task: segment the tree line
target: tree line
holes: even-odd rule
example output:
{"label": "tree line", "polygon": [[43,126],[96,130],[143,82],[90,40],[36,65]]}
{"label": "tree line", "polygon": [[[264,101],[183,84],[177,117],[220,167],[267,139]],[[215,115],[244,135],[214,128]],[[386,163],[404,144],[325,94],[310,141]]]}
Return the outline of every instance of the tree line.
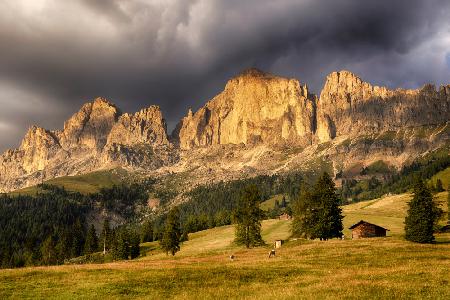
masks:
{"label": "tree line", "polygon": [[[99,242],[101,238],[93,226],[88,224],[87,215],[94,210],[104,210],[109,213],[114,213],[122,217],[126,220],[135,220],[134,212],[136,207],[143,204],[147,197],[140,187],[136,185],[126,185],[114,186],[108,189],[101,189],[99,193],[85,195],[75,192],[71,192],[59,187],[44,184],[39,186],[39,191],[35,196],[25,195],[17,195],[11,196],[4,194],[0,195],[0,267],[5,268],[38,265],[60,264],[72,258],[91,254],[100,250]],[[125,249],[124,243],[129,247],[138,244],[140,237],[137,231],[126,226],[113,229],[107,245],[111,250],[112,259],[124,258],[125,254],[115,254]],[[129,257],[135,256],[130,254]]]}
{"label": "tree line", "polygon": [[[406,192],[414,186],[418,177],[425,181],[434,175],[450,166],[450,157],[448,154],[448,150],[444,149],[430,153],[423,157],[417,159],[411,163],[402,167],[400,171],[397,172],[391,168],[386,167],[384,171],[379,165],[375,168],[370,167],[364,168],[361,172],[364,174],[372,174],[370,178],[362,180],[349,179],[343,178],[341,173],[337,173],[337,178],[342,178],[342,188],[339,191],[344,201],[349,198],[354,202],[368,200],[380,197],[385,194],[390,193],[398,194]],[[440,192],[444,190],[441,182],[437,182],[436,185],[429,186],[432,192]]]}

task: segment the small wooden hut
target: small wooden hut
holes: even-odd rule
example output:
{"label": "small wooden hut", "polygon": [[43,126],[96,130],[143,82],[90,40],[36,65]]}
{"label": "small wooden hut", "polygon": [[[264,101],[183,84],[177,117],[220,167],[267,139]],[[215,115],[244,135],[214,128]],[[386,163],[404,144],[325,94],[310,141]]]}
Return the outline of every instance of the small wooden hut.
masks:
{"label": "small wooden hut", "polygon": [[282,245],[284,241],[282,240],[276,240],[275,242],[275,246],[276,250],[277,248],[281,248]]}
{"label": "small wooden hut", "polygon": [[363,220],[362,220],[348,228],[353,231],[352,232],[352,239],[366,238],[375,237],[385,237],[388,230],[388,229],[382,227],[375,224],[370,223]]}

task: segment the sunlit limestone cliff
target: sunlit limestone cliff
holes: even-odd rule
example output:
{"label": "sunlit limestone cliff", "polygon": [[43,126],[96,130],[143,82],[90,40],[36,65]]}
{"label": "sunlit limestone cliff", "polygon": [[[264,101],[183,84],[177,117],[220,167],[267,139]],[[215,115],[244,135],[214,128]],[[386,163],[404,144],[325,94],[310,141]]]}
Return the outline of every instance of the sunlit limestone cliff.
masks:
{"label": "sunlit limestone cliff", "polygon": [[251,69],[232,79],[225,85],[225,90],[210,101],[202,108],[194,114],[191,110],[179,123],[173,135],[174,140],[183,149],[188,149],[198,146],[205,146],[223,144],[243,144],[260,143],[266,144],[293,143],[310,144],[315,128],[315,96],[309,93],[306,85],[302,86],[298,80],[274,76],[257,70]]}

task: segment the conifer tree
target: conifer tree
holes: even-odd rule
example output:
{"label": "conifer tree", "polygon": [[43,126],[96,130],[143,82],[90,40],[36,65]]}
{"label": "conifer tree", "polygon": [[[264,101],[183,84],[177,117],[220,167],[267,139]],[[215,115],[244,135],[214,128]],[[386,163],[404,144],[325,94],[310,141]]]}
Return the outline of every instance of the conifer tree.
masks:
{"label": "conifer tree", "polygon": [[450,226],[450,183],[447,189],[448,194],[447,195],[447,206],[448,218],[448,222],[447,222]]}
{"label": "conifer tree", "polygon": [[161,241],[160,242],[161,247],[166,253],[166,254],[170,253],[173,255],[180,250],[180,240],[181,236],[180,219],[180,212],[178,207],[174,207],[169,213],[165,225],[164,233]]}
{"label": "conifer tree", "polygon": [[83,227],[79,219],[77,219],[72,228],[72,249],[71,251],[72,257],[76,257],[82,255],[85,241],[85,232]]}
{"label": "conifer tree", "polygon": [[418,179],[414,186],[414,190],[413,191],[414,195],[412,199],[408,204],[409,206],[405,220],[405,238],[410,241],[421,243],[430,243],[434,241],[434,226],[439,218],[439,209],[433,201],[432,195],[430,191],[421,179]]}
{"label": "conifer tree", "polygon": [[117,238],[118,234],[116,228],[112,228],[110,233],[110,237],[109,242],[110,240],[109,246],[109,250],[113,259],[119,259],[118,256],[118,245]]}
{"label": "conifer tree", "polygon": [[115,259],[123,260],[127,260],[129,258],[130,254],[130,241],[128,229],[124,226],[123,226],[116,231],[116,241],[117,245],[116,252],[114,256]]}
{"label": "conifer tree", "polygon": [[444,190],[443,185],[441,179],[438,178],[436,182],[436,188],[435,186],[436,192],[443,192]]}
{"label": "conifer tree", "polygon": [[330,238],[334,238],[341,237],[343,228],[342,220],[343,218],[340,206],[340,200],[336,192],[335,184],[327,172],[325,172],[319,179],[315,186],[313,193],[313,199],[318,205],[315,215],[315,222],[312,233],[312,238],[319,238],[322,240],[326,240]]}
{"label": "conifer tree", "polygon": [[58,241],[56,245],[56,250],[59,262],[63,264],[64,260],[70,258],[72,245],[72,238],[71,231],[66,228],[60,233]]}
{"label": "conifer tree", "polygon": [[237,207],[234,213],[234,218],[236,223],[235,232],[235,242],[239,245],[244,245],[248,248],[265,244],[261,235],[261,221],[263,217],[263,212],[260,208],[261,198],[259,191],[255,185],[250,185],[243,190],[237,204]]}
{"label": "conifer tree", "polygon": [[303,186],[299,195],[293,202],[293,212],[294,218],[292,224],[291,230],[293,235],[296,236],[306,238],[310,238],[312,234],[311,235],[312,228],[314,224],[313,215],[314,209],[312,201],[312,195],[307,185]]}
{"label": "conifer tree", "polygon": [[152,242],[153,240],[153,223],[150,221],[152,220],[146,220],[142,226],[141,233],[141,242]]}
{"label": "conifer tree", "polygon": [[318,180],[311,191],[307,187],[303,187],[302,191],[299,196],[294,202],[293,207],[294,220],[292,224],[292,234],[306,238],[326,240],[330,238],[341,237],[343,228],[342,220],[343,218],[340,206],[340,200],[337,194],[334,182],[326,171]]}
{"label": "conifer tree", "polygon": [[137,232],[133,231],[130,235],[130,258],[133,259],[139,257],[140,253],[140,238]]}
{"label": "conifer tree", "polygon": [[55,247],[55,242],[52,236],[50,234],[43,243],[41,247],[41,249],[42,263],[46,265],[52,265],[57,263],[57,253]]}
{"label": "conifer tree", "polygon": [[85,255],[86,254],[91,254],[97,251],[98,249],[98,239],[94,225],[92,224],[87,233],[84,250]]}

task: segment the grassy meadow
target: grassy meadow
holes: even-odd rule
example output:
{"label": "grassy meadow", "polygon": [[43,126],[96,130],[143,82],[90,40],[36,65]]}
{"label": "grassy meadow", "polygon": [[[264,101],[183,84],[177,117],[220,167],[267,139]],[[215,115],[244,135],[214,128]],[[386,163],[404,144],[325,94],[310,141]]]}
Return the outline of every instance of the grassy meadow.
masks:
{"label": "grassy meadow", "polygon": [[[102,188],[112,187],[113,185],[117,185],[123,182],[123,177],[127,176],[126,170],[119,169],[111,170],[97,171],[81,175],[71,176],[65,176],[59,177],[45,181],[46,184],[62,187],[69,191],[78,192],[85,194],[98,192]],[[10,193],[10,195],[35,195],[42,190],[37,186],[32,186],[26,188],[20,189]]]}
{"label": "grassy meadow", "polygon": [[[289,239],[290,220],[267,220],[263,222],[263,237],[269,245],[249,250],[232,244],[234,231],[232,226],[225,226],[191,234],[175,257],[162,254],[156,242],[142,244],[142,257],[137,260],[104,264],[72,265],[0,270],[0,299],[11,298],[46,298],[69,299],[102,298],[115,299],[122,298],[155,299],[167,298],[176,299],[227,299],[232,298],[265,299],[279,298],[288,299],[333,299],[337,298],[356,299],[450,299],[450,234],[437,235],[437,243],[429,245],[414,244],[403,240],[403,219],[409,194],[391,196],[350,205],[344,207],[344,222],[345,228],[362,219],[390,228],[389,237],[358,240],[332,240],[327,242],[299,240],[290,240],[278,250],[275,258],[268,258],[268,252],[276,239]],[[446,193],[440,193],[438,197],[446,210]],[[236,256],[232,262],[228,257],[232,254]],[[346,238],[350,234],[346,228]]]}

